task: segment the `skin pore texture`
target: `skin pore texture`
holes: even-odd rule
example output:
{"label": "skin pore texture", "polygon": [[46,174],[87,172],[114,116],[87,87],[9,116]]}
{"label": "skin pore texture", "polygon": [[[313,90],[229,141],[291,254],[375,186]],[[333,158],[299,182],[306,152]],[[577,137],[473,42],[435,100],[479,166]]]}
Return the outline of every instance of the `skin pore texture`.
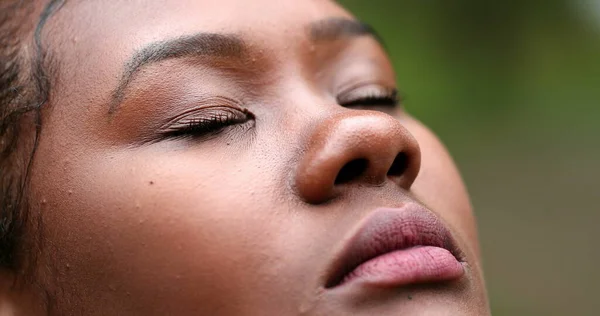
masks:
{"label": "skin pore texture", "polygon": [[[481,269],[475,223],[467,193],[453,162],[435,135],[393,102],[396,76],[385,51],[371,31],[331,0],[295,0],[151,0],[145,1],[68,1],[49,19],[41,35],[57,66],[49,104],[42,110],[43,124],[31,172],[29,201],[43,222],[41,253],[35,260],[34,282],[14,290],[1,290],[6,313],[18,315],[487,315],[489,311]],[[414,202],[424,205],[448,228],[464,256],[464,276],[450,282],[374,288],[355,283],[327,288],[328,272],[342,247],[375,208],[398,207]],[[2,270],[0,280],[10,279],[11,272]]]}

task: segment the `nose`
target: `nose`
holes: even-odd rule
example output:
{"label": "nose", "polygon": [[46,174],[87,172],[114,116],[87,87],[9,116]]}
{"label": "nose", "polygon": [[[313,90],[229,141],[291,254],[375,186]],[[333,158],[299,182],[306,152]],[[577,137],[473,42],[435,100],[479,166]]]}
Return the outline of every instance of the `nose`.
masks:
{"label": "nose", "polygon": [[375,186],[383,184],[387,181],[392,181],[404,189],[409,190],[420,169],[420,151],[417,141],[398,120],[382,112],[357,110],[341,112],[320,122],[313,130],[308,139],[306,149],[298,165],[295,182],[299,195],[308,203],[317,204],[326,202],[337,195],[342,187],[354,184],[371,185]]}

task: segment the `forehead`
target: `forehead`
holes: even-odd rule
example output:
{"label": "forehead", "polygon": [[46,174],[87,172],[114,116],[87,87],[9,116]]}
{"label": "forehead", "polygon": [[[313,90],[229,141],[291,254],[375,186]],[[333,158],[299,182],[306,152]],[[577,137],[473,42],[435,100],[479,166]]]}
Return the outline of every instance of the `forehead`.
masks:
{"label": "forehead", "polygon": [[[256,30],[267,31],[267,28],[278,27],[274,31],[284,31],[302,24],[308,21],[328,16],[348,16],[347,12],[330,0],[223,0],[218,1],[210,0],[118,0],[111,1],[101,0],[92,0],[90,1],[67,1],[60,15],[79,30],[90,32],[95,31],[119,31],[120,35],[126,36],[152,34],[159,30],[164,31],[188,31],[190,26],[196,26],[198,31],[232,32],[244,30],[250,33]],[[161,31],[161,35],[169,35]],[[138,28],[144,27],[145,32]],[[130,32],[136,30],[134,34]]]}
{"label": "forehead", "polygon": [[306,41],[308,36],[307,26],[312,22],[333,17],[350,17],[349,13],[332,1],[325,0],[160,0],[93,0],[89,1],[69,1],[52,17],[44,31],[43,35],[55,58],[60,61],[59,75],[64,82],[66,77],[68,82],[59,88],[72,99],[82,92],[86,92],[86,103],[106,100],[94,100],[95,97],[104,99],[108,90],[104,88],[115,85],[126,61],[134,52],[150,43],[200,32],[213,33],[226,33],[238,35],[246,42],[276,59],[281,55],[291,52]]}
{"label": "forehead", "polygon": [[114,57],[124,57],[147,43],[199,32],[216,33],[230,33],[238,35],[252,43],[272,47],[276,45],[289,46],[295,39],[300,40],[306,35],[306,26],[311,22],[330,17],[349,17],[348,13],[332,1],[324,0],[218,0],[158,0],[132,1],[126,0],[98,1],[69,1],[58,13],[55,18],[59,27],[48,36],[62,43],[55,46],[61,48],[60,56],[95,56],[97,52],[109,50]]}

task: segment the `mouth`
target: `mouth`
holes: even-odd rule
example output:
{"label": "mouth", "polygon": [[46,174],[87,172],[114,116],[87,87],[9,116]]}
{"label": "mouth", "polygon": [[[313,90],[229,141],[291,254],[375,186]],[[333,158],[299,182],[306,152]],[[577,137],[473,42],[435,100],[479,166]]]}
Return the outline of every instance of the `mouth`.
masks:
{"label": "mouth", "polygon": [[464,274],[464,255],[446,227],[437,217],[424,207],[415,203],[405,204],[402,208],[381,208],[372,212],[363,224],[344,246],[335,260],[325,287],[329,289],[356,282],[362,282],[370,285],[384,287],[394,287],[425,283],[444,282],[461,278]]}

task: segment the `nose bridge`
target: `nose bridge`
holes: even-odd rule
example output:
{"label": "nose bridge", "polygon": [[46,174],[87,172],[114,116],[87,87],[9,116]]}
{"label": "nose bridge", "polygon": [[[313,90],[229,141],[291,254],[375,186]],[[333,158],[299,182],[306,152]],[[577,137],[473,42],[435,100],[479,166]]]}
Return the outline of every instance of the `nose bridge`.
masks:
{"label": "nose bridge", "polygon": [[417,143],[413,136],[394,118],[384,113],[372,111],[345,111],[336,114],[320,122],[313,130],[307,144],[307,149],[299,163],[296,175],[296,186],[301,197],[311,203],[321,203],[335,196],[338,188],[356,183],[375,185],[381,184],[389,179],[405,189],[409,189],[417,174],[420,166],[420,151]]}

